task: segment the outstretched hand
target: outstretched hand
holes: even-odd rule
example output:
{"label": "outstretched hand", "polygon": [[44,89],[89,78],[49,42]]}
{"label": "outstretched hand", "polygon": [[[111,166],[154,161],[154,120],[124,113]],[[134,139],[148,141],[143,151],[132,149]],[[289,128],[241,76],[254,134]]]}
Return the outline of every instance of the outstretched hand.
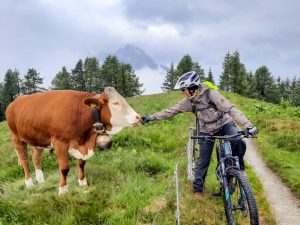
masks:
{"label": "outstretched hand", "polygon": [[141,119],[141,123],[144,125],[149,122],[151,121],[151,120],[149,116],[143,116]]}
{"label": "outstretched hand", "polygon": [[251,136],[254,136],[258,134],[259,133],[259,129],[254,126],[251,126],[247,128],[248,132]]}

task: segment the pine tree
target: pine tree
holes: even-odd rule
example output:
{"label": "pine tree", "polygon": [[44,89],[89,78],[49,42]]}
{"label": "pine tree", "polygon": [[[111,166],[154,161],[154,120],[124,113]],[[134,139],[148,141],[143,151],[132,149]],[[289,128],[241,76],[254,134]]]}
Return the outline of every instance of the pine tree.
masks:
{"label": "pine tree", "polygon": [[102,81],[103,81],[104,87],[111,86],[115,88],[122,95],[126,97],[130,96],[134,96],[142,94],[144,90],[141,90],[143,84],[139,83],[139,79],[132,68],[130,64],[124,64],[120,63],[116,56],[108,56],[101,67]]}
{"label": "pine tree", "polygon": [[5,76],[3,86],[3,96],[6,103],[6,106],[11,102],[18,96],[20,95],[21,91],[21,81],[19,77],[19,71],[15,69],[13,72],[10,68],[6,73]]}
{"label": "pine tree", "polygon": [[281,94],[278,86],[275,81],[273,77],[271,75],[271,84],[268,86],[267,87],[265,100],[268,102],[279,104],[281,100],[282,92]]}
{"label": "pine tree", "polygon": [[255,79],[255,83],[256,89],[258,96],[259,99],[265,100],[267,95],[267,91],[270,90],[271,87],[273,83],[273,78],[272,80],[271,74],[266,66],[261,66],[256,70],[254,78]]}
{"label": "pine tree", "polygon": [[15,98],[21,94],[21,81],[19,77],[19,71],[15,69],[13,72],[10,68],[5,74],[3,83],[0,83],[0,121],[4,120],[5,118],[5,111],[7,107],[11,102],[15,100]]}
{"label": "pine tree", "polygon": [[296,87],[297,79],[298,78],[294,77],[291,82],[290,87],[291,92],[290,95],[291,93],[290,98],[292,103],[293,102],[295,97],[294,95],[295,93],[295,91],[294,91]]}
{"label": "pine tree", "polygon": [[119,86],[121,87],[118,87],[118,92],[123,96],[133,96],[132,92],[133,86],[133,81],[131,81],[131,78],[132,68],[130,64],[121,64],[119,65],[120,69],[120,75],[118,78],[119,81],[117,81],[123,84]]}
{"label": "pine tree", "polygon": [[246,84],[245,96],[252,98],[257,98],[257,93],[255,85],[254,75],[253,74],[251,70],[250,72],[246,74],[246,82],[247,86]]}
{"label": "pine tree", "polygon": [[98,93],[102,92],[104,89],[103,76],[101,72],[101,66],[99,65],[97,73],[94,78],[93,81],[92,91]]}
{"label": "pine tree", "polygon": [[[282,78],[278,77],[276,80],[276,84],[275,85],[279,95],[278,97],[282,100],[280,101],[286,100],[284,101],[289,101],[289,87],[286,87],[285,83],[286,81],[280,79]],[[287,84],[289,82],[288,80]]]}
{"label": "pine tree", "polygon": [[83,63],[82,59],[79,59],[79,60],[76,64],[74,69],[72,70],[71,75],[71,85],[74,89],[75,90],[82,91],[86,91],[87,90],[86,85],[86,81],[85,74],[83,68]]}
{"label": "pine tree", "polygon": [[240,55],[238,51],[235,51],[231,56],[230,54],[229,65],[229,78],[230,84],[229,84],[231,88],[230,88],[232,92],[240,94],[245,94],[246,84],[246,70],[244,64],[243,65],[240,61]]}
{"label": "pine tree", "polygon": [[97,86],[98,88],[98,82],[102,82],[100,80],[100,75],[99,62],[97,58],[93,57],[89,58],[90,57],[87,57],[84,62],[84,71],[86,79],[86,91],[90,92],[95,91],[97,92],[96,87]]}
{"label": "pine tree", "polygon": [[61,71],[58,72],[55,77],[52,81],[52,89],[59,90],[65,90],[72,89],[71,84],[71,76],[69,72],[67,70],[65,66],[63,66]]}
{"label": "pine tree", "polygon": [[228,51],[225,56],[223,64],[223,71],[220,77],[220,86],[219,86],[221,90],[227,91],[231,91],[230,78],[230,64],[229,66],[230,60],[230,52]]}
{"label": "pine tree", "polygon": [[282,95],[284,99],[290,102],[292,101],[291,98],[291,83],[289,79],[290,78],[286,78],[286,80],[285,81],[281,81],[280,88],[283,94]]}
{"label": "pine tree", "polygon": [[4,101],[5,97],[4,99],[3,92],[3,85],[4,84],[0,83],[0,122],[4,120],[5,120],[5,110],[6,108],[4,104],[5,104]]}
{"label": "pine tree", "polygon": [[291,88],[292,96],[292,104],[295,106],[300,106],[300,77],[298,80],[295,78],[294,77]]}
{"label": "pine tree", "polygon": [[143,85],[143,84],[139,82],[139,78],[132,69],[130,75],[130,81],[131,85],[130,94],[125,97],[134,96],[136,96],[141,95],[144,91],[144,89],[141,89]]}
{"label": "pine tree", "polygon": [[24,80],[22,84],[22,92],[25,94],[30,94],[39,92],[44,91],[46,89],[39,85],[43,84],[43,79],[35,69],[31,68],[32,69],[29,69],[26,75],[25,74]]}
{"label": "pine tree", "polygon": [[177,66],[177,75],[176,80],[183,74],[187,72],[192,71],[193,67],[193,63],[194,64],[191,57],[189,55],[185,55],[180,61]]}
{"label": "pine tree", "polygon": [[211,66],[209,69],[207,80],[207,81],[212,82],[210,83],[215,84],[214,78],[211,70]]}
{"label": "pine tree", "polygon": [[198,62],[194,62],[192,68],[193,71],[197,72],[197,74],[198,74],[200,78],[200,82],[203,82],[207,80],[205,76],[204,69],[202,69],[202,68],[199,64]]}
{"label": "pine tree", "polygon": [[103,85],[104,87],[111,86],[116,88],[116,89],[118,88],[116,84],[117,82],[117,77],[120,71],[119,70],[119,61],[116,56],[112,56],[111,55],[107,56],[102,66],[101,67],[101,72],[103,80]]}
{"label": "pine tree", "polygon": [[140,95],[145,91],[141,89],[143,85],[143,84],[139,82],[139,78],[138,77],[135,73],[130,64],[126,64],[120,63],[118,65],[118,70],[119,72],[116,78],[117,82],[116,83],[118,84],[115,88],[122,96],[127,97],[136,96]]}
{"label": "pine tree", "polygon": [[168,70],[164,81],[162,85],[162,87],[161,87],[164,92],[173,90],[174,87],[176,83],[177,79],[176,80],[177,76],[176,71],[175,72],[173,61],[170,66],[170,70]]}

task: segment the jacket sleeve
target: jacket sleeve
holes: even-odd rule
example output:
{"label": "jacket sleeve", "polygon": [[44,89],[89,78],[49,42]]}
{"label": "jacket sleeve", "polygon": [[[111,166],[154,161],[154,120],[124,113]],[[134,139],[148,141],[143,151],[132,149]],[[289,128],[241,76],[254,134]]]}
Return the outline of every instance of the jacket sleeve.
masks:
{"label": "jacket sleeve", "polygon": [[219,111],[220,110],[222,112],[228,113],[233,119],[235,121],[246,128],[253,125],[250,122],[242,112],[238,109],[237,109],[235,105],[230,102],[222,95],[218,92],[213,90],[210,90],[209,96],[210,94],[210,100],[215,104]]}
{"label": "jacket sleeve", "polygon": [[167,119],[177,114],[185,112],[192,112],[192,105],[189,99],[187,98],[185,98],[183,99],[173,106],[163,111],[152,114],[154,115],[149,116],[151,120],[160,120]]}

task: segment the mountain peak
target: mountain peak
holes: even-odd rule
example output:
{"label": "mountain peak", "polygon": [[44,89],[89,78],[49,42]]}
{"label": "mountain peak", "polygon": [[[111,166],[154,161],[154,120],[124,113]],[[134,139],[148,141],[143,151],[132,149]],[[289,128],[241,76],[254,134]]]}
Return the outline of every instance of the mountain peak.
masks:
{"label": "mountain peak", "polygon": [[123,63],[127,63],[132,65],[134,69],[141,69],[147,66],[152,69],[156,69],[159,67],[158,66],[153,59],[149,56],[140,48],[134,44],[127,44],[123,47],[118,49],[114,55],[116,55],[119,60]]}

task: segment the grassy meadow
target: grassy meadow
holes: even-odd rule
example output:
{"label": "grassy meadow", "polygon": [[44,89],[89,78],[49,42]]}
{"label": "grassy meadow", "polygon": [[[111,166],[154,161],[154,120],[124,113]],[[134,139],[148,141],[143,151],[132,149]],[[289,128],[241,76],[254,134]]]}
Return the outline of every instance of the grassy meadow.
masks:
{"label": "grassy meadow", "polygon": [[[196,201],[193,197],[192,186],[186,177],[186,152],[185,145],[187,141],[188,127],[193,126],[194,118],[191,113],[185,113],[164,121],[153,122],[146,126],[141,126],[134,128],[127,128],[113,138],[113,148],[108,151],[97,152],[86,164],[86,171],[89,187],[79,187],[77,182],[76,169],[76,161],[71,158],[71,169],[68,177],[69,193],[64,196],[58,196],[59,173],[57,160],[55,154],[44,152],[43,167],[46,182],[29,189],[25,188],[22,168],[17,165],[17,157],[14,151],[8,132],[6,123],[0,123],[0,224],[83,224],[142,225],[151,224],[156,217],[156,224],[166,225],[175,223],[176,198],[175,193],[175,183],[173,177],[175,167],[178,163],[181,218],[181,224],[216,225],[226,224],[222,198],[211,197],[211,193],[219,186],[214,174],[216,163],[215,154],[209,170],[206,185],[206,193],[202,201]],[[168,93],[129,98],[128,101],[136,111],[143,115],[147,115],[166,108],[183,98],[179,92]],[[275,224],[274,218],[263,194],[262,186],[251,169],[247,167],[247,174],[255,193],[258,202],[261,224]]]}
{"label": "grassy meadow", "polygon": [[259,150],[268,166],[281,177],[284,182],[288,184],[292,191],[300,198],[300,107],[289,107],[283,103],[281,106],[263,102],[252,99],[248,99],[232,93],[224,93],[227,98],[234,103],[244,112],[254,125],[261,129],[257,139],[254,139]]}

